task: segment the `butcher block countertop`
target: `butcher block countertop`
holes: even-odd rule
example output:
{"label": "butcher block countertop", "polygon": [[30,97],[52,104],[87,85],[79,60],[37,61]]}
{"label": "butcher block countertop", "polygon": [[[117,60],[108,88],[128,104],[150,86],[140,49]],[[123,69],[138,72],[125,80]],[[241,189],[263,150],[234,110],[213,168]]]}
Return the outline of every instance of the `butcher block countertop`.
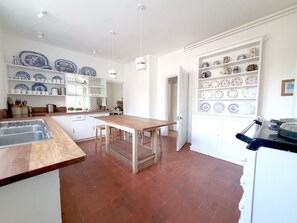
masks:
{"label": "butcher block countertop", "polygon": [[76,163],[85,160],[86,155],[76,144],[50,117],[45,116],[43,117],[18,118],[22,120],[42,119],[46,121],[53,136],[51,140],[37,142],[30,144],[21,145],[17,146],[4,148],[0,149],[0,186],[6,185],[17,181],[38,175]]}

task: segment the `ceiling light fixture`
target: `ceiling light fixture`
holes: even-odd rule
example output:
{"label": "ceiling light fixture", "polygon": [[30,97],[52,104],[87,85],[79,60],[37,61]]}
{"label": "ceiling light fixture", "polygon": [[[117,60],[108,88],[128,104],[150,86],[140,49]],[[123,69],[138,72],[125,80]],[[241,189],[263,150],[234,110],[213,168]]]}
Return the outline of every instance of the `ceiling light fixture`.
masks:
{"label": "ceiling light fixture", "polygon": [[44,17],[45,14],[47,14],[47,11],[45,10],[41,11],[40,10],[37,14],[37,17],[40,18]]}
{"label": "ceiling light fixture", "polygon": [[[114,62],[114,37],[116,33],[114,31],[110,31],[111,37],[112,35],[111,41],[112,39],[111,44],[111,50],[112,62]],[[117,73],[115,69],[110,69],[109,72],[109,77],[112,79],[116,79],[117,77]]]}
{"label": "ceiling light fixture", "polygon": [[142,55],[142,17],[141,19],[142,15],[142,11],[146,8],[145,7],[141,2],[139,5],[138,3],[139,15],[139,25],[140,41],[140,56],[135,59],[136,66],[136,70],[138,71],[142,71],[146,70],[146,60]]}

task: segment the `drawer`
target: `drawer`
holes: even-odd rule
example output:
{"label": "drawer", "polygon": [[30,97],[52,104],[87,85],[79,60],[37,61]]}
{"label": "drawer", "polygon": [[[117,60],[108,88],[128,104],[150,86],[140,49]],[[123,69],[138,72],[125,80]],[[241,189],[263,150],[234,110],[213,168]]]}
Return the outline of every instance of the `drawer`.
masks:
{"label": "drawer", "polygon": [[74,115],[76,116],[71,116],[70,120],[71,118],[71,121],[85,121],[86,120],[86,116],[84,115]]}

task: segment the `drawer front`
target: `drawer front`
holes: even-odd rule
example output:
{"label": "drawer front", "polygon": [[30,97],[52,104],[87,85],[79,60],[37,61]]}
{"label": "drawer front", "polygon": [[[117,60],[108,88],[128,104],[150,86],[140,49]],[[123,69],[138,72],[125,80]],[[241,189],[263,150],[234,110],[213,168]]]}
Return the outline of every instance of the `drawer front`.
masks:
{"label": "drawer front", "polygon": [[71,116],[71,121],[82,121],[86,120],[86,116],[84,115],[74,115],[76,116]]}

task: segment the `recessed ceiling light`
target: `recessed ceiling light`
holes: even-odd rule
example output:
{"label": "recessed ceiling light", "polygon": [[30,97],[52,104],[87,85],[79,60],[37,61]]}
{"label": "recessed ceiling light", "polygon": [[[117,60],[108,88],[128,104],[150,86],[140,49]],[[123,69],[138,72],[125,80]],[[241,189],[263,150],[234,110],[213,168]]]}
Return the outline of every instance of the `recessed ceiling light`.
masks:
{"label": "recessed ceiling light", "polygon": [[47,15],[47,11],[45,10],[41,11],[40,10],[37,14],[37,17],[42,18],[46,13]]}

